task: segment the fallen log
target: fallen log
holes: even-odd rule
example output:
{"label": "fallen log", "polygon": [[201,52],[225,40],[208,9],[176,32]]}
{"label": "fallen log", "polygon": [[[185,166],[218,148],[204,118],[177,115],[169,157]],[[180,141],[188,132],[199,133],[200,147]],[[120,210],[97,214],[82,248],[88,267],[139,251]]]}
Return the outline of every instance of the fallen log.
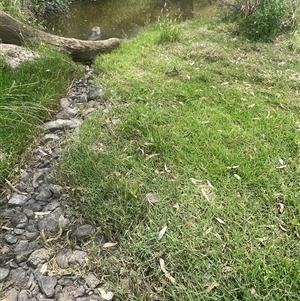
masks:
{"label": "fallen log", "polygon": [[62,37],[50,34],[23,23],[0,10],[0,42],[10,44],[18,45],[20,46],[34,41],[46,43],[67,51],[75,61],[92,61],[99,53],[107,53],[119,46],[123,39],[111,38],[106,40],[90,41]]}

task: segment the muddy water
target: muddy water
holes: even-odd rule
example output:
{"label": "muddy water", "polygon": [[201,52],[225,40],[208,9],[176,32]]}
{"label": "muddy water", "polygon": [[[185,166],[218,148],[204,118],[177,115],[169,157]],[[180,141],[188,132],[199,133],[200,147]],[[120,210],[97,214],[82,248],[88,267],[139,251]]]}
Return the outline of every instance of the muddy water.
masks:
{"label": "muddy water", "polygon": [[79,0],[72,4],[68,13],[62,15],[46,19],[44,23],[47,31],[51,33],[67,37],[72,37],[82,39],[88,39],[91,33],[91,29],[95,26],[101,27],[101,39],[106,39],[111,37],[128,38],[136,36],[145,25],[155,22],[162,17],[182,19],[183,20],[192,18],[201,15],[214,14],[216,8],[211,4],[211,0],[170,0],[166,1],[162,0]]}

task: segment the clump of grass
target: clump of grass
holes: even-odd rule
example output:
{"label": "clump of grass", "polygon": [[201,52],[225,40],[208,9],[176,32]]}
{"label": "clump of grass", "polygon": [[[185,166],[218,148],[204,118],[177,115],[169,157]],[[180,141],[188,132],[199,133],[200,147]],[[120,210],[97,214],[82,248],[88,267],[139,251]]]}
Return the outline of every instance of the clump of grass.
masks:
{"label": "clump of grass", "polygon": [[73,77],[80,73],[80,68],[76,65],[65,55],[51,48],[45,46],[41,46],[36,50],[40,52],[41,58],[34,61],[27,62],[14,69],[3,63],[0,68],[1,85],[0,104],[0,151],[2,160],[0,170],[0,182],[11,173],[15,164],[19,163],[23,160],[27,149],[34,140],[39,131],[39,126],[45,119],[50,117],[52,110],[56,108],[58,99],[66,90]]}
{"label": "clump of grass", "polygon": [[299,203],[299,107],[298,94],[300,67],[298,55],[289,49],[284,40],[272,45],[248,42],[232,36],[226,24],[203,20],[194,20],[180,25],[181,42],[157,44],[160,31],[155,26],[138,37],[124,44],[112,54],[100,56],[95,63],[101,84],[105,84],[106,92],[102,102],[108,102],[111,108],[109,113],[99,113],[85,122],[70,147],[60,169],[67,185],[78,189],[71,201],[76,203],[85,219],[101,227],[107,236],[120,242],[120,250],[103,255],[94,250],[93,269],[115,288],[116,300],[299,300],[299,294]]}

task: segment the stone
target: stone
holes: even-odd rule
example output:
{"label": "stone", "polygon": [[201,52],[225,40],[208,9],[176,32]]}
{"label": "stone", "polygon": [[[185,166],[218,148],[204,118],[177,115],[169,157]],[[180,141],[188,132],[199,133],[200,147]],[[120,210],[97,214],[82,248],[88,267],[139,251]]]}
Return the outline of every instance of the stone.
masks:
{"label": "stone", "polygon": [[74,301],[74,299],[71,294],[72,293],[66,292],[68,293],[62,292],[58,293],[56,295],[56,301]]}
{"label": "stone", "polygon": [[16,236],[8,233],[6,235],[5,233],[4,239],[7,243],[12,244],[13,244],[17,243],[18,239]]}
{"label": "stone", "polygon": [[64,190],[65,189],[61,186],[56,184],[49,184],[48,186],[49,188],[52,192],[55,197],[59,197],[63,194]]}
{"label": "stone", "polygon": [[37,232],[26,232],[25,235],[26,239],[31,242],[32,241],[36,240],[39,236],[39,233]]}
{"label": "stone", "polygon": [[61,98],[60,100],[60,104],[62,108],[68,108],[70,105],[71,104],[69,100],[67,99],[69,98]]}
{"label": "stone", "polygon": [[88,274],[88,275],[84,277],[85,280],[87,284],[90,288],[95,289],[100,283],[99,279],[92,274]]}
{"label": "stone", "polygon": [[19,291],[17,289],[13,288],[9,290],[5,295],[6,299],[4,299],[4,301],[8,300],[9,301],[18,301],[18,297]]}
{"label": "stone", "polygon": [[50,298],[54,296],[55,291],[55,287],[57,283],[57,278],[55,277],[51,277],[42,275],[38,275],[37,280],[40,288],[47,298]]}
{"label": "stone", "polygon": [[43,142],[46,143],[50,142],[57,141],[60,139],[58,135],[50,133],[51,134],[46,134],[43,139]]}
{"label": "stone", "polygon": [[[27,225],[28,219],[26,215],[27,214],[21,213],[17,213],[11,220],[11,224],[15,227],[21,228],[25,228],[26,225]],[[25,225],[24,227],[18,227],[19,224]]]}
{"label": "stone", "polygon": [[52,132],[59,130],[67,130],[74,129],[80,126],[81,122],[79,119],[75,119],[69,120],[59,119],[45,123],[44,126],[45,130]]}
{"label": "stone", "polygon": [[45,175],[44,171],[40,171],[35,173],[34,173],[33,177],[32,186],[35,188],[37,188],[41,182],[43,182],[45,179]]}
{"label": "stone", "polygon": [[0,267],[0,282],[5,281],[8,277],[10,272],[10,268]]}
{"label": "stone", "polygon": [[73,253],[71,249],[69,247],[58,252],[57,256],[56,257],[56,261],[59,267],[63,269],[65,269],[69,267],[69,259],[72,253]]}
{"label": "stone", "polygon": [[10,279],[14,285],[15,288],[21,288],[25,287],[28,282],[29,278],[26,273],[26,272],[23,268],[19,267],[10,272]]}
{"label": "stone", "polygon": [[72,296],[75,298],[82,297],[85,293],[85,288],[82,286],[80,286],[77,288],[72,292]]}
{"label": "stone", "polygon": [[26,290],[21,290],[19,293],[18,297],[18,301],[28,301],[28,295]]}
{"label": "stone", "polygon": [[102,91],[103,91],[103,89],[97,86],[93,87],[91,87],[88,93],[88,101],[97,99]]}
{"label": "stone", "polygon": [[51,254],[51,253],[48,249],[42,248],[41,249],[35,250],[29,257],[27,261],[28,265],[36,269],[39,264],[43,264],[44,262],[48,261]]}
{"label": "stone", "polygon": [[36,196],[36,200],[39,201],[47,201],[50,197],[51,199],[52,193],[48,187],[44,185],[44,186],[41,187],[40,190],[39,194]]}
{"label": "stone", "polygon": [[85,225],[79,226],[76,230],[72,235],[72,237],[79,241],[83,241],[90,238],[93,233],[94,235],[95,229],[92,225],[87,224]]}
{"label": "stone", "polygon": [[44,230],[50,232],[54,232],[59,230],[59,223],[58,225],[59,218],[62,214],[62,209],[63,208],[59,207],[49,214],[42,217],[38,222],[38,227],[39,231]]}
{"label": "stone", "polygon": [[86,262],[87,254],[85,251],[77,250],[75,250],[72,254],[69,259],[69,263],[70,265],[74,265],[79,264],[77,265],[82,265]]}
{"label": "stone", "polygon": [[27,195],[17,194],[19,193],[14,193],[8,202],[8,205],[12,207],[22,206],[26,203],[27,199]]}
{"label": "stone", "polygon": [[16,246],[15,245],[14,252],[16,254],[23,253],[27,251],[29,244],[30,243],[26,240],[21,240],[21,242],[20,240]]}
{"label": "stone", "polygon": [[34,211],[30,209],[26,208],[25,209],[24,207],[23,212],[27,217],[29,219],[33,219],[35,216]]}

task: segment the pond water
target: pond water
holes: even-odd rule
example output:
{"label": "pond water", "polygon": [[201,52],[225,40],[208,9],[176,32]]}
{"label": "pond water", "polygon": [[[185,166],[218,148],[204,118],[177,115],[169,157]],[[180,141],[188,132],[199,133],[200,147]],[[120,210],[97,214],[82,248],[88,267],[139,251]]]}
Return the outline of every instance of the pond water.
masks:
{"label": "pond water", "polygon": [[44,26],[48,32],[66,37],[70,37],[87,40],[90,37],[92,28],[96,26],[101,27],[101,39],[105,39],[113,37],[122,38],[130,38],[136,36],[145,25],[155,22],[160,18],[179,19],[185,20],[201,15],[210,15],[215,13],[216,9],[211,0],[114,0],[80,0],[74,2],[67,13],[59,16],[49,17],[44,20]]}

